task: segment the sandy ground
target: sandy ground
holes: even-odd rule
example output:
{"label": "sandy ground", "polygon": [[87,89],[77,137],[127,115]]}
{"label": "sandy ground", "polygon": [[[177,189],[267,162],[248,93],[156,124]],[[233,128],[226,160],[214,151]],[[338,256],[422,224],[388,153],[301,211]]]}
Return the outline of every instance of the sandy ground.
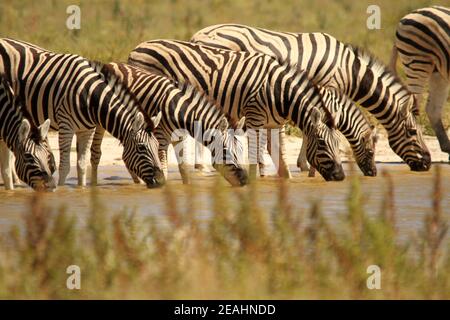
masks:
{"label": "sandy ground", "polygon": [[[122,167],[123,163],[121,159],[122,147],[116,139],[106,134],[102,144],[102,156],[100,166],[105,165],[118,165]],[[390,148],[386,138],[380,137],[376,151],[376,162],[401,162],[401,158],[396,155]],[[297,159],[301,145],[302,139],[297,137],[287,136],[287,145],[288,161],[291,167],[296,165]],[[425,136],[425,141],[431,153],[433,162],[448,162],[448,155],[440,151],[439,145],[436,138],[431,136]],[[49,135],[50,143],[53,149],[57,163],[59,163],[59,153],[57,137],[57,133],[51,132]],[[193,164],[194,146],[194,140],[189,137],[187,162]],[[349,151],[348,146],[343,145],[341,157],[342,161],[353,160]],[[170,146],[169,151],[169,166],[176,166],[176,160],[174,151]],[[72,145],[71,166],[76,166],[76,158],[75,137]],[[265,157],[269,172],[275,169],[267,153]],[[210,159],[209,152],[205,152],[204,164],[210,164]]]}

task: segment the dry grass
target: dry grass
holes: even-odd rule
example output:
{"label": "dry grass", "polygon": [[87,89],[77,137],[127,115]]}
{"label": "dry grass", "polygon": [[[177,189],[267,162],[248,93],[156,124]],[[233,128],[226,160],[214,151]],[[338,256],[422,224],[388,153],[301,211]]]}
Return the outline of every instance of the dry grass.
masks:
{"label": "dry grass", "polygon": [[[43,299],[72,298],[178,298],[189,299],[238,298],[294,299],[327,298],[450,299],[450,244],[444,240],[448,227],[440,206],[441,195],[440,172],[436,168],[434,193],[430,197],[434,207],[424,219],[423,230],[418,236],[407,241],[399,241],[395,225],[396,217],[392,191],[395,182],[385,172],[386,196],[378,216],[369,218],[363,208],[364,199],[358,178],[354,178],[348,198],[346,217],[337,225],[330,225],[323,215],[319,203],[315,203],[306,215],[293,211],[288,199],[289,187],[282,180],[278,186],[277,203],[273,208],[259,208],[257,184],[238,190],[223,186],[219,178],[211,192],[211,217],[203,221],[196,218],[197,193],[195,187],[190,188],[189,202],[182,208],[178,207],[171,187],[167,185],[165,194],[167,206],[164,213],[165,221],[145,220],[125,211],[112,214],[105,212],[93,188],[89,218],[85,220],[69,215],[65,208],[50,208],[39,193],[35,194],[21,229],[15,228],[2,240],[0,254],[0,298],[39,298]],[[81,290],[68,290],[65,285],[67,277],[66,268],[73,263],[81,268]],[[368,265],[378,265],[381,269],[381,290],[369,290],[366,285]]]}

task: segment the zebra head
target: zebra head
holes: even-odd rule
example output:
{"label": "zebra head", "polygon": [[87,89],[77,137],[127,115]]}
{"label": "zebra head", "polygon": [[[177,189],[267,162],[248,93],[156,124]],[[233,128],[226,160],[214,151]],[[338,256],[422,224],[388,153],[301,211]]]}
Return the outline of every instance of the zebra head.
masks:
{"label": "zebra head", "polygon": [[307,137],[307,159],[310,164],[319,171],[325,180],[330,181],[342,181],[345,177],[339,155],[339,139],[331,113],[325,108],[321,109],[326,114],[323,114],[317,107],[312,107],[310,115],[310,125],[305,127],[303,132]]}
{"label": "zebra head", "polygon": [[389,131],[388,141],[391,147],[410,167],[414,171],[428,171],[431,166],[431,158],[430,153],[424,141],[421,130],[417,122],[416,115],[418,109],[415,105],[415,100],[412,94],[410,95],[407,102],[400,106],[399,121],[396,127]]}
{"label": "zebra head", "polygon": [[[13,90],[5,78],[0,74],[0,102],[4,107],[8,104],[13,106],[9,109],[17,111],[14,117],[20,117],[22,120],[17,125],[18,127],[15,136],[12,140],[10,147],[14,152],[15,158],[15,166],[18,177],[23,181],[36,190],[43,190],[52,191],[57,187],[52,176],[56,169],[55,160],[49,144],[47,136],[50,126],[50,120],[48,119],[39,127],[34,126],[30,116],[19,97],[15,95]],[[1,125],[9,125],[5,123]]]}
{"label": "zebra head", "polygon": [[230,125],[226,117],[222,117],[217,128],[214,132],[213,140],[209,147],[212,154],[212,164],[215,169],[220,172],[229,183],[234,186],[245,186],[248,182],[248,176],[246,170],[242,167],[244,150],[242,142],[239,136],[243,133],[243,129],[245,122],[245,117],[241,118],[239,122],[235,125]]}
{"label": "zebra head", "polygon": [[359,143],[357,144],[357,148],[354,152],[355,159],[358,165],[365,176],[377,176],[377,169],[375,163],[375,154],[376,144],[378,140],[377,130],[376,130],[375,126],[370,126],[370,129],[366,130],[359,138]]}
{"label": "zebra head", "polygon": [[161,169],[161,164],[158,155],[158,150],[159,144],[157,139],[153,133],[158,125],[161,118],[161,113],[150,119],[145,119],[144,114],[140,112],[138,112],[133,122],[130,134],[127,135],[123,143],[124,146],[122,158],[127,168],[130,172],[144,181],[149,188],[153,188],[161,186],[165,183],[164,173]]}
{"label": "zebra head", "polygon": [[56,169],[56,163],[48,141],[47,135],[50,127],[50,121],[48,118],[40,127],[32,127],[27,119],[23,119],[20,125],[18,132],[17,140],[14,153],[16,158],[15,163],[16,171],[19,178],[36,190],[45,191],[54,191],[56,187],[55,181],[52,176]]}

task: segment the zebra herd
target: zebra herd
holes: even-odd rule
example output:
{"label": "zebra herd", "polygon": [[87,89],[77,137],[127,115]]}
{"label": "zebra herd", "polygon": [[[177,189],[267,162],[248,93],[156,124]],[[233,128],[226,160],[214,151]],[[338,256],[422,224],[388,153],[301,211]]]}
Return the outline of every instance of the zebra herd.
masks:
{"label": "zebra herd", "polygon": [[[286,158],[284,125],[289,122],[301,129],[304,138],[298,164],[305,171],[308,167],[307,162],[327,180],[343,180],[345,176],[339,156],[339,130],[349,142],[358,166],[366,176],[376,176],[375,155],[376,131],[359,107],[371,113],[386,130],[390,147],[415,171],[428,171],[431,165],[431,158],[417,121],[420,99],[428,79],[430,95],[426,110],[443,151],[450,154],[450,142],[443,127],[440,114],[448,93],[450,74],[450,9],[436,6],[415,11],[402,19],[398,25],[390,69],[365,51],[342,42],[327,34],[278,32],[236,24],[223,24],[207,27],[194,34],[189,42],[174,40],[154,40],[141,43],[129,53],[128,63],[102,63],[71,54],[58,54],[25,42],[11,39],[0,39],[0,139],[2,174],[6,189],[13,189],[14,167],[19,178],[35,189],[53,190],[57,186],[52,176],[56,169],[55,161],[47,139],[49,129],[58,130],[60,156],[58,185],[64,185],[70,168],[70,152],[73,136],[76,135],[78,185],[86,186],[87,151],[91,149],[92,185],[96,185],[103,136],[106,130],[123,144],[122,158],[135,183],[143,180],[148,187],[162,186],[167,178],[167,151],[170,144],[184,146],[184,135],[189,135],[211,150],[213,166],[233,185],[245,185],[256,174],[258,164],[261,176],[265,174],[262,154],[267,140],[268,150],[273,158],[279,159],[278,174],[287,178],[291,177]],[[248,175],[243,163],[244,148],[239,137],[244,131],[249,141],[255,142],[256,148],[249,148],[250,166]],[[398,55],[407,75],[406,86],[396,77],[395,64]],[[190,179],[181,153],[176,153],[183,182],[188,183]],[[265,138],[260,129],[278,129],[279,147],[271,147],[275,140],[270,133]],[[199,123],[201,131],[209,134],[209,139],[195,133]],[[176,141],[172,138],[181,131],[185,134]]]}

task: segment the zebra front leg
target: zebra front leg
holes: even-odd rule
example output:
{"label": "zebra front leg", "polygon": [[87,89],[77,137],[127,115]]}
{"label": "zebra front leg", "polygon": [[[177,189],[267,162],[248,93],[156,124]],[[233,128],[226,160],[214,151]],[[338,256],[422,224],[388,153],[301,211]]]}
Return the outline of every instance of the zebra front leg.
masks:
{"label": "zebra front leg", "polygon": [[259,135],[259,130],[251,129],[249,129],[248,131],[247,129],[248,149],[249,173],[249,177],[251,181],[252,181],[256,180],[257,170],[257,166],[260,158]]}
{"label": "zebra front leg", "polygon": [[91,147],[95,131],[96,130],[84,130],[76,133],[77,138],[77,165],[78,185],[82,187],[86,187],[86,169],[87,165],[86,156],[88,151]]}
{"label": "zebra front leg", "polygon": [[[185,154],[187,154],[187,135],[185,135],[181,140],[172,142],[174,147],[179,170],[183,183],[184,184],[190,184],[191,182],[189,171],[189,169],[186,161],[185,160]],[[203,151],[203,147],[202,145],[202,149]],[[202,166],[203,168],[203,163]]]}
{"label": "zebra front leg", "polygon": [[21,181],[17,174],[15,166],[15,159],[13,154],[11,152],[11,168],[13,180],[14,185],[22,183],[21,182]]}
{"label": "zebra front leg", "polygon": [[68,175],[70,171],[70,158],[71,146],[74,133],[72,129],[63,127],[65,126],[60,126],[58,138],[59,148],[60,153],[59,174],[59,178],[58,185],[63,186]]}
{"label": "zebra front leg", "polygon": [[300,168],[301,171],[306,171],[310,170],[307,160],[306,155],[306,151],[307,143],[306,139],[307,139],[305,135],[303,135],[303,139],[299,155],[297,161],[297,167]]}
{"label": "zebra front leg", "polygon": [[100,127],[96,128],[91,148],[91,184],[92,186],[96,186],[98,182],[98,168],[102,153],[101,148],[101,146],[105,130]]}
{"label": "zebra front leg", "polygon": [[[291,174],[288,166],[287,159],[285,143],[286,143],[285,130],[284,126],[277,131],[278,137],[273,140],[272,134],[269,135],[270,147],[269,152],[277,168],[278,175],[283,178],[289,179],[291,178]],[[278,156],[278,159],[274,158],[274,154]]]}
{"label": "zebra front leg", "polygon": [[429,84],[429,92],[428,99],[426,107],[426,111],[431,124],[435,132],[440,145],[441,150],[449,154],[450,156],[450,142],[443,125],[442,120],[442,111],[443,107],[446,102],[450,85],[439,73],[432,73]]}
{"label": "zebra front leg", "polygon": [[12,159],[12,153],[9,149],[4,141],[0,141],[0,158],[1,174],[4,182],[4,186],[6,190],[13,190],[14,188],[13,178],[12,173],[12,168],[15,164],[11,161]]}
{"label": "zebra front leg", "polygon": [[265,151],[265,149],[269,150],[270,146],[268,139],[268,130],[262,130],[260,135],[259,138],[258,149],[259,147],[258,154],[258,162],[260,177],[264,177],[266,174],[266,167],[264,155]]}
{"label": "zebra front leg", "polygon": [[200,171],[201,172],[205,171],[204,158],[204,146],[198,142],[196,140],[195,143],[195,162],[194,167],[195,169]]}

